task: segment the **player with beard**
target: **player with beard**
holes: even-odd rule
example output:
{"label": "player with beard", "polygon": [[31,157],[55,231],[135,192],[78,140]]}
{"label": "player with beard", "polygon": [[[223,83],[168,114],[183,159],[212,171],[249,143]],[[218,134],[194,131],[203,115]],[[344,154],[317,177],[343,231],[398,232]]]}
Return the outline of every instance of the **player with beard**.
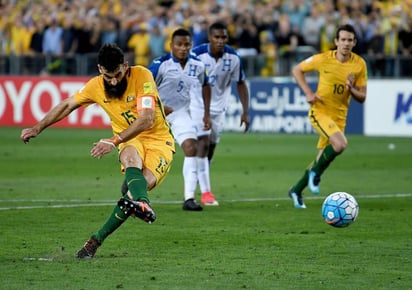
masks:
{"label": "player with beard", "polygon": [[124,60],[124,54],[117,45],[108,43],[102,46],[98,54],[98,68],[100,75],[89,80],[84,87],[52,109],[40,122],[31,128],[23,129],[20,137],[25,144],[37,136],[45,129],[69,115],[73,111],[82,106],[86,106],[95,103],[101,106],[110,118],[114,137],[102,139],[93,144],[91,151],[91,156],[99,159],[114,150],[118,149],[121,170],[125,175],[128,187],[127,191],[120,199],[108,219],[103,225],[85,244],[77,253],[77,257],[81,259],[94,257],[97,249],[107,237],[123,224],[129,216],[137,217],[148,223],[154,222],[156,218],[155,213],[151,207],[148,192],[158,185],[167,175],[175,152],[174,141],[169,124],[166,119],[163,106],[158,93],[152,74],[148,69],[141,66],[129,66]]}

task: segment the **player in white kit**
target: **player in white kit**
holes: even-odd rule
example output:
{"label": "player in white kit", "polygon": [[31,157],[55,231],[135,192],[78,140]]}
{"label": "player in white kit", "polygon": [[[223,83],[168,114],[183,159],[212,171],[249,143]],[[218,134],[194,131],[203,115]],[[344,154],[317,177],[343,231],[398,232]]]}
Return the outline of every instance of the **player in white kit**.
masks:
{"label": "player in white kit", "polygon": [[245,76],[240,58],[236,51],[227,44],[229,37],[227,28],[224,24],[216,22],[210,26],[208,32],[208,37],[209,43],[202,44],[192,49],[192,53],[196,56],[205,64],[209,79],[209,83],[211,87],[211,99],[210,108],[211,130],[207,131],[203,130],[202,117],[204,109],[199,86],[197,94],[194,90],[191,105],[191,113],[198,129],[198,179],[202,195],[202,204],[207,205],[219,205],[211,190],[209,166],[216,147],[220,140],[226,110],[227,110],[231,89],[232,81],[236,82],[238,94],[242,107],[242,113],[240,122],[240,126],[244,125],[244,133],[249,129],[249,94],[248,87],[245,81]]}
{"label": "player in white kit", "polygon": [[189,53],[192,47],[192,37],[189,31],[185,29],[179,28],[173,32],[170,47],[172,52],[154,60],[149,67],[157,84],[160,97],[165,107],[165,112],[168,112],[167,119],[171,126],[172,132],[176,141],[181,147],[185,155],[183,166],[184,190],[184,200],[183,210],[199,211],[204,208],[196,202],[195,193],[197,186],[197,150],[198,146],[197,135],[197,129],[191,115],[190,111],[191,95],[190,91],[196,87],[201,88],[200,96],[202,105],[202,109],[200,118],[202,123],[199,130],[210,130],[211,127],[209,113],[211,88],[208,83],[208,78],[206,73],[205,66],[201,61]]}

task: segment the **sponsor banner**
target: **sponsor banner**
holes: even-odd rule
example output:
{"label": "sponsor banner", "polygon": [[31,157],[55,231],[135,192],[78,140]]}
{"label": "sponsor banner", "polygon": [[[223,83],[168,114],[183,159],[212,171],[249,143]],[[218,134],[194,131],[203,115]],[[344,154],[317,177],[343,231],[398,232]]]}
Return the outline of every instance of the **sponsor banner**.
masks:
{"label": "sponsor banner", "polygon": [[[291,81],[291,77],[284,79],[266,79],[249,81],[250,97],[250,131],[255,132],[292,133],[308,134],[315,133],[307,116],[309,107],[306,101],[306,97],[295,82]],[[225,130],[230,131],[244,131],[240,126],[240,119],[242,111],[242,107],[237,95],[236,85],[232,85],[232,94],[226,116],[225,121]],[[361,105],[352,100],[348,115],[348,123],[346,129],[346,133],[359,134],[363,133],[363,109]],[[308,83],[315,91],[317,83],[314,80]]]}
{"label": "sponsor banner", "polygon": [[399,136],[412,137],[412,82],[409,80],[372,80],[368,82],[368,94],[365,106],[365,135],[374,136]]}
{"label": "sponsor banner", "polygon": [[[76,90],[80,89],[89,78],[85,77],[52,77],[48,78],[28,77],[0,77],[0,126],[32,126],[44,117],[44,115],[62,100],[72,95]],[[249,81],[250,97],[250,118],[251,122],[250,131],[256,132],[291,133],[310,134],[314,132],[307,116],[308,106],[306,98],[298,86],[289,77],[280,79],[258,79]],[[80,108],[54,126],[58,127],[91,128],[110,128],[110,120],[102,109],[97,105],[92,105],[85,108]],[[234,83],[225,121],[225,131],[244,131],[240,126],[240,117],[242,108],[237,96],[236,86]],[[355,102],[352,102],[348,117],[347,133],[363,133],[363,108]],[[316,83],[311,81],[310,85],[315,89]]]}
{"label": "sponsor banner", "polygon": [[[27,77],[0,77],[0,126],[32,126],[44,117],[46,113],[64,99],[72,95],[76,91],[80,89],[88,79],[79,77],[57,77],[49,78]],[[99,128],[110,128],[110,121],[108,117],[101,107],[97,105],[92,105],[85,108],[80,108],[71,113],[68,117],[62,120],[55,125],[57,127]]]}

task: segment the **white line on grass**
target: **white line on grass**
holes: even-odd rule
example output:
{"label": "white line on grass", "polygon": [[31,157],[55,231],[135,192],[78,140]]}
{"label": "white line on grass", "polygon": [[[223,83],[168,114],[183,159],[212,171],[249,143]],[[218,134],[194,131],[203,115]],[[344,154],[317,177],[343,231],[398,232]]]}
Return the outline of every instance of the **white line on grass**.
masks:
{"label": "white line on grass", "polygon": [[[26,200],[24,199],[20,200],[17,199],[13,200],[0,200],[0,203],[46,203],[57,202],[62,204],[49,205],[27,206],[4,207],[0,207],[0,211],[11,210],[43,209],[48,208],[65,208],[86,207],[109,206],[113,206],[116,201],[114,200],[104,200],[98,201],[96,200],[91,203],[86,202],[83,200],[63,200],[53,199],[47,200],[43,199],[39,200]],[[396,194],[382,194],[360,195],[356,195],[356,199],[368,199],[391,198],[399,198],[412,197],[412,193],[400,193]],[[273,201],[279,201],[290,200],[286,197],[280,197],[278,198],[252,198],[236,199],[232,199],[218,200],[224,202],[250,202]],[[179,204],[183,201],[171,201],[153,200],[152,203],[155,204]],[[309,197],[305,197],[305,199],[312,199],[316,200],[326,198],[323,196],[311,196]]]}

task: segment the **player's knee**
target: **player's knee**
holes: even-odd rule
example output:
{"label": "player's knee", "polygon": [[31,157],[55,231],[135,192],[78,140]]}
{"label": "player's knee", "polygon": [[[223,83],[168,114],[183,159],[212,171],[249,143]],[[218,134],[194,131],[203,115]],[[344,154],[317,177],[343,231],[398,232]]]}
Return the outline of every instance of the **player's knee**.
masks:
{"label": "player's knee", "polygon": [[198,144],[197,144],[196,140],[192,139],[186,139],[182,144],[181,146],[185,154],[185,156],[196,156],[197,152],[197,148]]}
{"label": "player's knee", "polygon": [[347,142],[345,141],[341,142],[340,142],[336,144],[334,144],[333,148],[335,152],[340,154],[341,153],[347,148]]}

